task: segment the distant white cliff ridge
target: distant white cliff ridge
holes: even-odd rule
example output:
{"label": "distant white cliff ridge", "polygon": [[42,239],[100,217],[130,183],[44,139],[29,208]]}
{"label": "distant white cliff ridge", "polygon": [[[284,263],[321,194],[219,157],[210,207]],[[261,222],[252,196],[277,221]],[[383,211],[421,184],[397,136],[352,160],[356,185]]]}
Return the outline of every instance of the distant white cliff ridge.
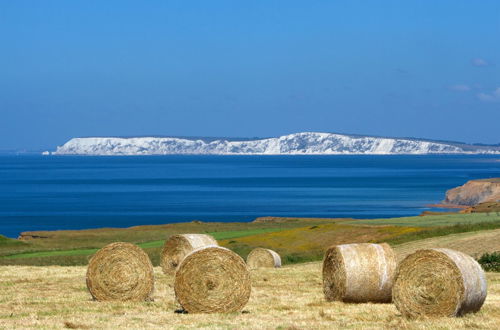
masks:
{"label": "distant white cliff ridge", "polygon": [[49,154],[56,155],[162,155],[185,154],[222,155],[296,155],[304,154],[308,155],[367,154],[379,155],[406,154],[500,154],[500,148],[495,146],[479,146],[456,143],[429,141],[417,139],[372,137],[366,136],[357,136],[327,133],[304,132],[277,137],[252,140],[211,139],[164,137],[133,137],[129,138],[107,137],[97,137],[73,138]]}

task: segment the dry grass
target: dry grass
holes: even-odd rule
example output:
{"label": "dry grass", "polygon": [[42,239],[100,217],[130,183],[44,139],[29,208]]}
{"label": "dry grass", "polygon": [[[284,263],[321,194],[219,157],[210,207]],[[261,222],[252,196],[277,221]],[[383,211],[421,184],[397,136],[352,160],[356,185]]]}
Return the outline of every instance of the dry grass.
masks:
{"label": "dry grass", "polygon": [[479,313],[459,318],[447,318],[410,321],[403,319],[392,304],[346,304],[338,302],[326,302],[322,291],[321,264],[316,262],[275,269],[260,269],[252,271],[253,291],[249,302],[242,313],[202,315],[198,314],[178,314],[174,311],[180,307],[174,301],[173,277],[164,275],[159,267],[155,268],[156,283],[153,302],[93,302],[85,286],[85,267],[60,267],[0,266],[0,328],[121,328],[256,328],[277,329],[332,328],[439,329],[471,328],[494,329],[500,324],[500,274],[488,273],[489,293],[485,304]]}
{"label": "dry grass", "polygon": [[464,210],[460,211],[460,213],[487,213],[492,212],[499,213],[500,211],[500,202],[484,202],[468,208]]}
{"label": "dry grass", "polygon": [[500,229],[495,230],[461,233],[420,240],[399,245],[394,248],[398,253],[399,260],[401,260],[407,255],[419,249],[434,248],[447,248],[459,251],[470,255],[477,258],[486,252],[491,252],[500,251]]}

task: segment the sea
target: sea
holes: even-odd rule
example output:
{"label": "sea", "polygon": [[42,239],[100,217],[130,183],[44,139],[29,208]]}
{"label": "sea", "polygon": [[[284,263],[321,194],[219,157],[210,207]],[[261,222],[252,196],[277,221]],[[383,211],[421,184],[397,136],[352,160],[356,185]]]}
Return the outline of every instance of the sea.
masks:
{"label": "sea", "polygon": [[114,157],[9,155],[0,157],[0,235],[16,238],[23,231],[79,229],[106,227],[125,227],[150,224],[161,224],[190,221],[246,222],[262,216],[350,218],[384,218],[417,215],[426,210],[434,210],[429,205],[443,200],[447,190],[473,179],[500,177],[500,156],[474,155],[427,155],[265,156],[194,156],[189,155],[155,156],[120,156]]}

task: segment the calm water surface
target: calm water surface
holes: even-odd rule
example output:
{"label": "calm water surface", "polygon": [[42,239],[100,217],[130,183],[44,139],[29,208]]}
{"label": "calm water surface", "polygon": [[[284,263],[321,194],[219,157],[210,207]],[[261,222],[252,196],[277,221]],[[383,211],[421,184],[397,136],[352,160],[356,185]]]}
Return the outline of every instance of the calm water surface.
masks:
{"label": "calm water surface", "polygon": [[430,208],[425,205],[443,200],[445,191],[470,179],[500,177],[500,156],[156,156],[134,157],[80,157],[0,156],[0,234],[15,238],[21,231],[89,228],[98,227],[123,227],[145,224],[158,224],[193,220],[214,221],[249,221],[260,216],[335,217],[372,218],[417,215]]}

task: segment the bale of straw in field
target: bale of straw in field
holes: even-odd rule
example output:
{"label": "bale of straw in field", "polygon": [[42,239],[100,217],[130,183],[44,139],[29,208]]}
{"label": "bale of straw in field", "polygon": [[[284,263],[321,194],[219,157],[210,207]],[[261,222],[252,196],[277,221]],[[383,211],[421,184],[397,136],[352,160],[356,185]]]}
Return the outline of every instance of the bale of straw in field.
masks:
{"label": "bale of straw in field", "polygon": [[251,291],[251,284],[250,275],[246,264],[242,258],[235,253],[223,247],[212,246],[195,250],[186,256],[179,266],[175,274],[174,287],[176,298],[185,311],[192,313],[226,313],[239,311],[245,306],[249,299]]}
{"label": "bale of straw in field", "polygon": [[459,316],[471,312],[477,312],[483,304],[487,293],[487,286],[484,272],[479,264],[471,257],[463,253],[448,249],[437,248],[419,250],[408,256],[399,264],[393,289],[393,300],[398,310],[406,317],[412,318],[420,316],[436,317],[441,316]]}
{"label": "bale of straw in field", "polygon": [[153,266],[147,254],[139,247],[130,243],[118,242],[107,245],[94,254],[89,263],[86,276],[86,283],[91,295],[95,300],[102,301],[143,301],[150,297],[153,291],[154,287]]}
{"label": "bale of straw in field", "polygon": [[327,301],[361,302],[390,302],[393,282],[396,266],[396,260],[394,252],[388,244],[377,244],[362,243],[358,244],[349,244],[333,246],[328,249],[323,260],[323,285],[325,297]]}
{"label": "bale of straw in field", "polygon": [[256,248],[251,251],[247,257],[247,265],[251,268],[258,268],[262,267],[277,268],[281,267],[281,259],[278,253],[272,250],[263,248]]}
{"label": "bale of straw in field", "polygon": [[172,235],[165,243],[162,250],[160,258],[160,265],[164,273],[169,275],[173,275],[185,256],[194,250],[197,249],[208,246],[218,246],[217,241],[212,236],[204,234],[180,234],[178,235]]}

